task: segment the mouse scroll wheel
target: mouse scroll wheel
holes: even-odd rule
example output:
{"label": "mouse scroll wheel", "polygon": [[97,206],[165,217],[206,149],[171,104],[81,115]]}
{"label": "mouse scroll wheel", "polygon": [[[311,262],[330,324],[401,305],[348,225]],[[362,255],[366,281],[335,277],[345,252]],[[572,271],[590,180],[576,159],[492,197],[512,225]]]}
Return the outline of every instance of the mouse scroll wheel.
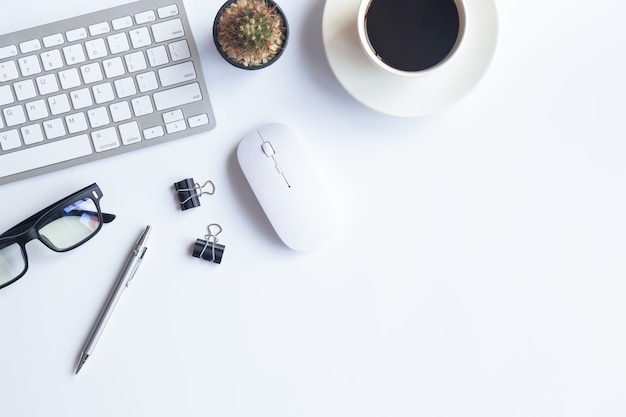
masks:
{"label": "mouse scroll wheel", "polygon": [[267,157],[272,157],[275,153],[275,152],[270,142],[266,141],[264,142],[263,142],[261,146],[263,151]]}

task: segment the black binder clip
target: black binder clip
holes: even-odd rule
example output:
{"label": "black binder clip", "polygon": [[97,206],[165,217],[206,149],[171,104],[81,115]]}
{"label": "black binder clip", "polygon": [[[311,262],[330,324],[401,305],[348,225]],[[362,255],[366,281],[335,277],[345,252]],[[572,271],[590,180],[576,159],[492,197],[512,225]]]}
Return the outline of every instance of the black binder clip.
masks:
{"label": "black binder clip", "polygon": [[[203,239],[196,239],[192,256],[208,261],[220,264],[222,259],[225,248],[225,246],[217,243],[219,239],[217,237],[222,231],[220,224],[212,224],[208,226],[209,233]],[[215,233],[210,229],[213,227],[219,230]]]}
{"label": "black binder clip", "polygon": [[[213,182],[209,180],[202,185],[194,182],[193,178],[187,178],[174,184],[174,186],[177,191],[177,196],[182,210],[186,210],[192,208],[200,206],[200,202],[199,197],[202,195],[213,195],[215,192],[215,186]],[[205,191],[203,190],[209,183],[211,187],[211,191]]]}

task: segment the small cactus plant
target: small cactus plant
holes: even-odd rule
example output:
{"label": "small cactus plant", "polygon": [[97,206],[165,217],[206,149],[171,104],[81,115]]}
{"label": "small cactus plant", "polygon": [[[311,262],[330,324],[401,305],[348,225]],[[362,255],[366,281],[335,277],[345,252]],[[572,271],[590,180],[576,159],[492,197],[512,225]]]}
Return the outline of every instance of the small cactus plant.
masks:
{"label": "small cactus plant", "polygon": [[287,23],[282,12],[272,0],[229,0],[222,7],[216,17],[214,25],[214,38],[217,48],[224,57],[235,66],[252,69],[260,68],[269,65],[282,53],[286,44],[287,36]]}

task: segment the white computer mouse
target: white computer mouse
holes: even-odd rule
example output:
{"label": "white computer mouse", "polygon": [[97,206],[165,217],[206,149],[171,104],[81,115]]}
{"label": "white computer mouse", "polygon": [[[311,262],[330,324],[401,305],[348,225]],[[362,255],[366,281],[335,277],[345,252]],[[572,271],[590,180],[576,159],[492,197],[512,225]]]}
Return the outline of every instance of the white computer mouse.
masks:
{"label": "white computer mouse", "polygon": [[281,123],[272,123],[255,130],[242,139],[237,150],[237,155],[240,166],[251,188],[278,236],[289,248],[299,251],[311,250],[320,246],[330,238],[337,228],[337,214],[327,186],[322,179],[303,145],[291,128]]}

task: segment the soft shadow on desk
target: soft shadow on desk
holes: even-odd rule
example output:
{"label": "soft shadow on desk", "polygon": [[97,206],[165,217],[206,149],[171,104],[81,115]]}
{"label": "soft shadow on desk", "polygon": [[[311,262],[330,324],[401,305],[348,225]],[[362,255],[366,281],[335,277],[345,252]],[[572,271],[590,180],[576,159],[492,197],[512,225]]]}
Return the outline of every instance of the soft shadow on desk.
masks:
{"label": "soft shadow on desk", "polygon": [[271,224],[265,215],[262,208],[257,200],[244,175],[239,165],[236,154],[237,148],[235,147],[228,158],[227,167],[228,176],[231,180],[231,187],[239,206],[243,208],[244,213],[247,219],[255,226],[257,231],[267,239],[268,243],[276,246],[287,251],[291,252],[282,242],[274,230]]}
{"label": "soft shadow on desk", "polygon": [[330,96],[334,97],[338,100],[354,103],[355,101],[339,82],[336,78],[331,68],[326,55],[323,43],[322,25],[325,0],[319,0],[312,3],[310,11],[306,14],[307,18],[303,27],[299,28],[302,32],[300,47],[306,52],[307,65],[303,67],[309,69],[309,74],[320,87]]}

